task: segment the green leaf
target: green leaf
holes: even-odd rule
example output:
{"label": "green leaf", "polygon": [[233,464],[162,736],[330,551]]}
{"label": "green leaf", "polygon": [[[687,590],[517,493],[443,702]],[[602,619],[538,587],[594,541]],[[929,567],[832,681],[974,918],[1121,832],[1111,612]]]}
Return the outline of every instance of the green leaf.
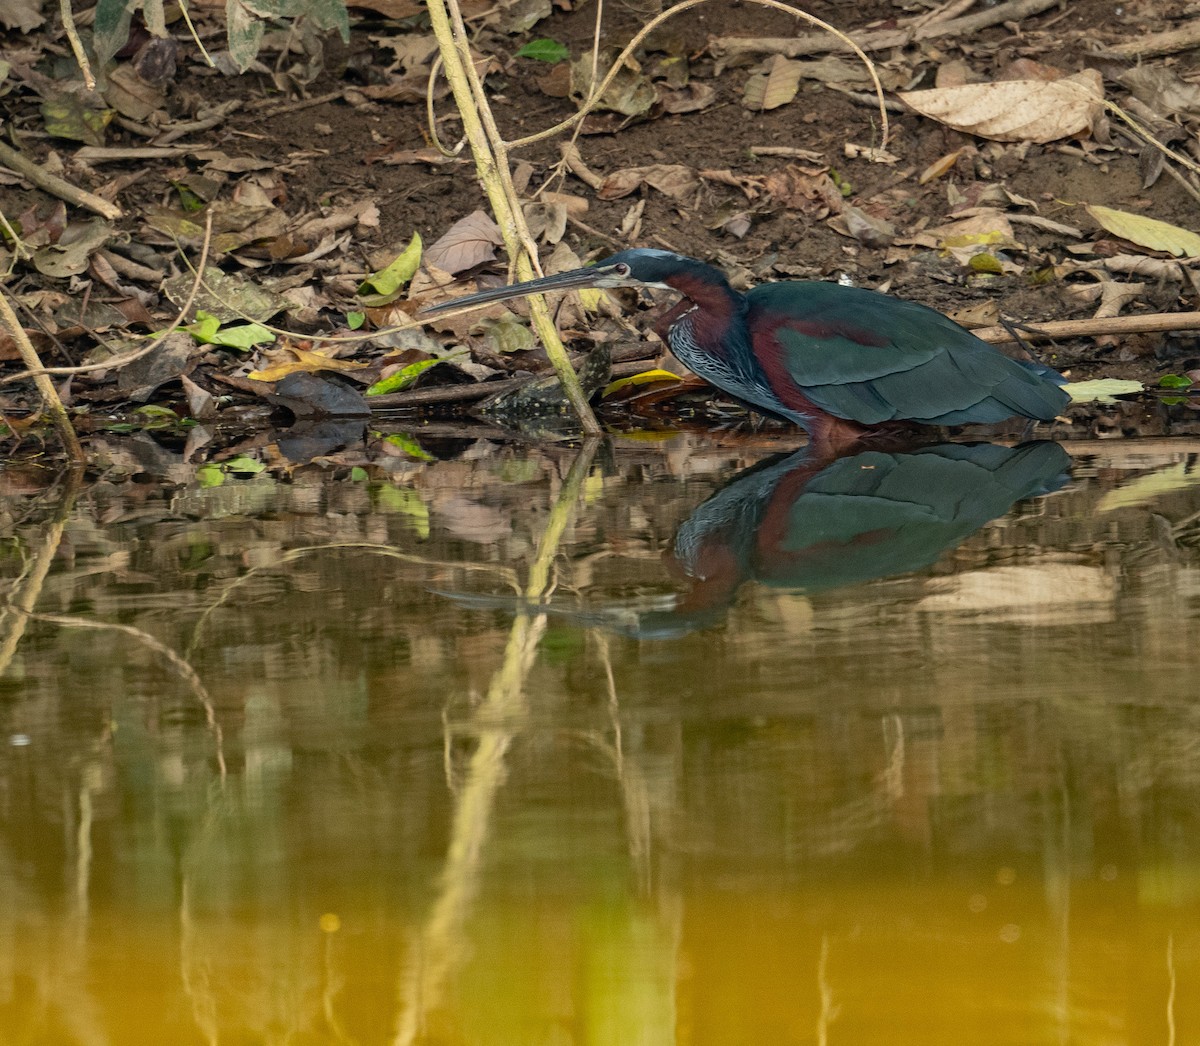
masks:
{"label": "green leaf", "polygon": [[422,253],[422,241],[419,233],[414,233],[409,245],[399,256],[383,269],[368,276],[359,286],[358,292],[364,303],[371,307],[379,307],[387,304],[396,299],[405,285],[409,282],[419,266]]}
{"label": "green leaf", "polygon": [[431,462],[437,460],[434,456],[428,453],[415,438],[403,433],[391,433],[384,438],[386,442],[401,449],[409,456],[417,460]]}
{"label": "green leaf", "polygon": [[1192,384],[1191,380],[1184,376],[1169,374],[1161,377],[1158,384],[1163,388],[1177,389],[1190,388]]}
{"label": "green leaf", "polygon": [[93,26],[93,45],[100,67],[106,65],[124,45],[128,38],[132,14],[139,5],[130,3],[126,0],[98,0],[95,10]]}
{"label": "green leaf", "polygon": [[356,466],[351,469],[350,478],[352,482],[364,482],[368,477],[368,473],[363,467]]}
{"label": "green leaf", "polygon": [[175,188],[179,195],[182,209],[185,213],[195,213],[204,209],[207,204],[192,188],[180,181],[171,181],[171,185]]}
{"label": "green leaf", "polygon": [[407,516],[420,539],[428,538],[430,530],[428,509],[415,490],[384,484],[374,490],[377,508],[381,511],[398,513]]}
{"label": "green leaf", "polygon": [[224,462],[222,466],[226,472],[241,474],[257,474],[265,471],[266,467],[263,463],[247,456],[241,455]]}
{"label": "green leaf", "polygon": [[237,0],[227,0],[226,5],[227,35],[230,56],[241,72],[245,72],[257,56],[265,28],[263,21],[253,15],[247,6]]}
{"label": "green leaf", "polygon": [[146,419],[144,427],[148,429],[160,429],[174,424],[179,421],[178,415],[172,410],[164,406],[153,404],[148,404],[136,408],[134,413]]}
{"label": "green leaf", "polygon": [[361,311],[351,311],[346,314],[347,327],[352,330],[359,330],[363,325],[367,315]]}
{"label": "green leaf", "polygon": [[978,253],[971,256],[968,263],[969,269],[980,273],[1003,274],[1003,267],[1001,261],[994,255],[987,253]]}
{"label": "green leaf", "polygon": [[197,479],[201,488],[208,488],[218,486],[224,483],[225,477],[223,470],[218,464],[207,464],[200,467],[197,471]]}
{"label": "green leaf", "polygon": [[497,320],[485,320],[480,323],[493,349],[500,353],[510,353],[528,351],[534,348],[536,342],[533,334],[529,327],[511,313],[506,313]]}
{"label": "green leaf", "polygon": [[1166,467],[1161,467],[1151,473],[1140,476],[1107,493],[1097,502],[1095,510],[1097,514],[1146,504],[1159,497],[1184,490],[1194,490],[1200,482],[1200,472],[1193,468],[1189,461],[1182,461]]}
{"label": "green leaf", "polygon": [[517,51],[515,57],[532,59],[553,64],[565,60],[569,55],[569,51],[566,46],[552,39],[546,38],[541,38],[530,41]]}
{"label": "green leaf", "polygon": [[43,129],[52,136],[83,142],[88,145],[99,146],[104,144],[104,131],[115,115],[115,110],[90,108],[83,101],[80,96],[64,93],[46,99],[42,104]]}
{"label": "green leaf", "polygon": [[197,342],[246,351],[256,344],[269,343],[275,341],[275,336],[268,330],[259,324],[253,323],[222,327],[219,320],[214,316],[202,310],[197,310],[195,322],[185,328]]}
{"label": "green leaf", "polygon": [[365,396],[375,396],[400,391],[412,385],[420,375],[430,368],[444,361],[434,358],[413,363],[388,376],[376,382],[366,390]]}
{"label": "green leaf", "polygon": [[202,310],[197,310],[196,319],[192,324],[185,328],[197,342],[210,345],[220,329],[220,321],[214,316]]}

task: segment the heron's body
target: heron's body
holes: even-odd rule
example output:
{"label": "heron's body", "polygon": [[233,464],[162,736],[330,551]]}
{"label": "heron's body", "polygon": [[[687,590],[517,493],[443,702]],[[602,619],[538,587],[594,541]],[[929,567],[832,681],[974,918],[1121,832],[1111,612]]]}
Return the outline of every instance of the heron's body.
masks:
{"label": "heron's body", "polygon": [[1061,376],[1043,365],[1011,359],[932,308],[868,290],[821,282],[785,281],[760,285],[745,295],[733,289],[720,269],[665,251],[638,249],[618,253],[588,268],[478,294],[447,304],[453,306],[565,287],[643,285],[670,288],[683,297],[656,325],[678,359],[706,381],[756,407],[796,422],[817,441],[843,441],[870,427],[900,420],[933,426],[990,423],[1016,416],[1048,421],[1058,416],[1068,401]]}

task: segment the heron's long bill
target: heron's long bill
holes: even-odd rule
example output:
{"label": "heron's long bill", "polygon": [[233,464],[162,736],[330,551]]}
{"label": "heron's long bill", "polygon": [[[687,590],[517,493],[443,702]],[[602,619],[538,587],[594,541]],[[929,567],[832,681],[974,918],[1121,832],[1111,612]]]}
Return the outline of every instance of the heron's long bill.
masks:
{"label": "heron's long bill", "polygon": [[499,287],[455,298],[423,309],[416,315],[419,319],[448,311],[550,291],[576,289],[594,286],[608,274],[604,267],[589,266],[524,282]]}

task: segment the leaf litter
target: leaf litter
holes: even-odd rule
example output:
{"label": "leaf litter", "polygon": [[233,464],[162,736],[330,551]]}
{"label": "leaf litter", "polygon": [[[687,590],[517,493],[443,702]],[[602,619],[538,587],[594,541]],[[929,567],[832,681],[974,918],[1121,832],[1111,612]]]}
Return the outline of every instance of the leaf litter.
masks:
{"label": "leaf litter", "polygon": [[[872,45],[885,83],[908,108],[889,143],[873,140],[869,111],[856,100],[864,75],[833,43],[755,35],[761,11],[707,8],[704,24],[676,19],[624,66],[570,151],[548,142],[521,152],[525,215],[559,271],[628,245],[661,246],[722,264],[742,285],[769,278],[845,279],[924,301],[947,312],[982,302],[1032,328],[1052,318],[1184,312],[1197,305],[1195,175],[1110,110],[1126,111],[1168,145],[1196,134],[1200,89],[1186,67],[1130,57],[1088,58],[1094,39],[1109,53],[1175,23],[1143,10],[1115,19],[1109,6],[1086,0],[1057,21],[1025,5],[1018,44],[998,22],[947,32],[925,19],[902,46],[871,24],[919,25],[903,7],[875,1],[846,26]],[[507,274],[498,227],[480,207],[469,161],[430,149],[422,111],[435,48],[418,24],[353,35],[332,70],[337,38],[306,37],[322,60],[287,53],[284,39],[265,34],[241,78],[208,74],[186,40],[173,48],[181,85],[164,92],[162,39],[118,60],[96,106],[37,65],[50,30],[13,55],[5,83],[19,127],[58,135],[30,148],[39,165],[122,207],[124,219],[95,219],[0,171],[0,209],[13,226],[0,251],[15,297],[50,366],[121,350],[167,325],[190,294],[206,216],[214,221],[208,266],[186,317],[192,336],[145,373],[98,369],[71,376],[65,392],[84,433],[105,425],[91,407],[155,395],[179,423],[196,462],[233,453],[239,430],[287,420],[258,410],[264,395],[295,407],[306,388],[280,396],[271,387],[290,377],[338,372],[382,408],[411,403],[459,417],[492,386],[533,381],[547,366],[516,302],[413,328],[419,307]],[[478,64],[512,138],[567,116],[592,86],[591,13],[532,2],[508,9],[476,8]],[[580,362],[604,346],[612,371],[593,381],[615,426],[680,424],[671,374],[680,369],[633,311],[636,296],[586,292],[553,304]],[[1160,374],[1200,370],[1200,352],[1185,331],[1056,341],[1045,357],[1075,378],[1115,378],[1157,387]],[[1153,404],[1145,431],[1196,431],[1194,400]],[[439,135],[453,147],[458,126],[440,82],[433,89]],[[18,380],[4,390],[6,417],[37,410],[36,396]],[[619,12],[605,26],[607,47],[638,26]],[[1096,408],[1072,408],[1074,428],[1098,425]],[[191,440],[188,421],[236,434]],[[262,83],[283,95],[256,101],[250,85]],[[233,65],[246,64],[250,36],[241,37]],[[393,1],[387,12],[400,19],[418,14]]]}

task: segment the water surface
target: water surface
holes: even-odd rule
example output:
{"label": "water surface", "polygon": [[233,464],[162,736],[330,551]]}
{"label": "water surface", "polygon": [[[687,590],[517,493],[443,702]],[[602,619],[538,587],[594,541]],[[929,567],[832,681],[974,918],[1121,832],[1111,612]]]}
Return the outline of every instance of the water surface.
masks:
{"label": "water surface", "polygon": [[396,455],[393,469],[353,481],[337,463],[201,486],[193,469],[148,446],[77,489],[13,467],[0,475],[8,606],[0,639],[0,1042],[44,1044],[419,1043],[435,1044],[1128,1043],[1200,1041],[1200,487],[1194,442],[1154,441],[889,454],[833,463],[770,457],[765,445],[680,438],[590,450],[470,444],[441,462]]}

